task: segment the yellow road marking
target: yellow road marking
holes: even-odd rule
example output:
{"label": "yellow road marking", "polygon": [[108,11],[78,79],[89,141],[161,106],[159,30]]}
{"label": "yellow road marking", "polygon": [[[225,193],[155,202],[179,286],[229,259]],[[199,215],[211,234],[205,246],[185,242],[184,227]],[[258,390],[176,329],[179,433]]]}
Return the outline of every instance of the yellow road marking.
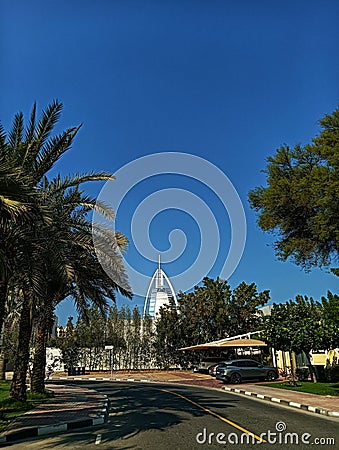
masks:
{"label": "yellow road marking", "polygon": [[242,427],[233,422],[214,412],[193,401],[186,397],[178,393],[169,390],[163,389],[158,389],[158,390],[175,395],[189,402],[197,407],[214,416],[230,425],[239,430],[253,437],[259,441],[260,442],[267,442],[267,441]]}

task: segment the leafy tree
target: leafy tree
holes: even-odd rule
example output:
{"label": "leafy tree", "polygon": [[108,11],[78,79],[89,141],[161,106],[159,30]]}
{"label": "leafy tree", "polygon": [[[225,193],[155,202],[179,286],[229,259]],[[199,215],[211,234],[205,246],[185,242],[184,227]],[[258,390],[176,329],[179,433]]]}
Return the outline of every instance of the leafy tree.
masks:
{"label": "leafy tree", "polygon": [[178,364],[188,366],[196,363],[197,355],[193,352],[179,353],[176,349],[184,347],[222,339],[226,337],[241,334],[260,329],[263,319],[257,307],[262,306],[269,300],[269,291],[257,292],[257,286],[253,283],[249,285],[244,282],[240,283],[233,291],[227,281],[218,278],[214,280],[205,276],[200,287],[196,286],[193,292],[185,294],[179,291],[178,298],[178,308],[173,304],[160,310],[160,316],[156,324],[156,333],[155,342],[159,357],[172,364]]}
{"label": "leafy tree", "polygon": [[67,367],[69,373],[72,373],[75,367],[77,367],[79,359],[79,346],[78,339],[73,322],[73,318],[71,315],[68,319],[65,329],[65,331],[61,336],[56,338],[56,346],[61,350],[62,356],[62,360]]}
{"label": "leafy tree", "polygon": [[315,371],[311,363],[310,354],[311,350],[315,351],[320,350],[328,350],[338,343],[338,321],[333,322],[328,313],[334,309],[338,310],[338,297],[328,293],[328,299],[323,299],[322,304],[306,296],[297,296],[295,301],[290,301],[284,304],[274,304],[270,315],[265,318],[264,332],[268,344],[278,350],[300,353],[304,352],[309,361],[310,371],[315,382],[317,380]]}
{"label": "leafy tree", "polygon": [[221,339],[226,336],[229,328],[230,320],[230,309],[231,289],[227,281],[218,278],[215,280],[205,277],[202,282],[202,286],[195,286],[193,292],[185,294],[179,291],[178,298],[180,320],[184,327],[187,337],[191,343],[186,345],[191,345],[198,344],[203,342]]}
{"label": "leafy tree", "polygon": [[141,329],[140,355],[140,364],[142,368],[149,368],[153,367],[153,362],[155,359],[154,341],[155,337],[155,333],[152,318],[147,315],[143,317]]}
{"label": "leafy tree", "polygon": [[[305,269],[309,269],[313,266],[328,266],[338,261],[339,251],[339,203],[338,199],[339,185],[339,108],[331,114],[320,120],[321,132],[311,143],[303,146],[297,145],[292,148],[286,145],[279,148],[273,157],[269,157],[266,171],[268,187],[258,187],[249,193],[249,200],[251,207],[257,211],[259,228],[276,234],[275,251],[279,259],[285,261],[289,258]],[[334,273],[339,274],[339,269],[333,268]]]}
{"label": "leafy tree", "polygon": [[120,363],[121,357],[126,350],[125,331],[125,323],[122,317],[121,318],[121,313],[118,309],[116,305],[112,305],[109,309],[106,331],[107,330],[105,345],[113,345],[113,367],[120,368]]}
{"label": "leafy tree", "polygon": [[325,335],[326,343],[325,345],[326,349],[332,349],[339,348],[339,295],[333,294],[329,291],[327,294],[327,298],[322,296],[321,300],[322,312],[322,319],[324,322]]}
{"label": "leafy tree", "polygon": [[168,368],[173,365],[181,365],[183,353],[177,349],[184,347],[184,342],[182,334],[182,328],[179,313],[173,300],[168,307],[160,309],[160,319],[156,320],[155,325],[155,333],[153,342],[155,353],[155,361],[157,366],[161,368]]}
{"label": "leafy tree", "polygon": [[77,342],[81,350],[81,354],[80,361],[82,366],[88,366],[91,371],[98,366],[103,366],[103,362],[105,341],[105,333],[103,332],[106,328],[106,317],[97,306],[93,306],[89,310],[86,318],[82,317],[79,317],[76,327]]}
{"label": "leafy tree", "polygon": [[130,347],[132,364],[132,368],[136,369],[140,367],[140,360],[141,338],[141,316],[139,310],[137,306],[135,306],[132,313],[131,334],[131,340]]}
{"label": "leafy tree", "polygon": [[123,367],[129,369],[131,369],[131,347],[132,341],[131,337],[132,329],[132,314],[131,309],[127,306],[123,306],[121,309],[121,319],[123,322],[124,326],[124,330],[125,350],[122,354]]}
{"label": "leafy tree", "polygon": [[242,282],[233,290],[230,301],[229,313],[230,323],[230,327],[228,331],[228,335],[238,335],[253,331],[259,330],[263,321],[262,315],[258,309],[258,308],[263,306],[269,301],[270,297],[268,290],[258,293],[255,283],[248,284],[244,282]]}

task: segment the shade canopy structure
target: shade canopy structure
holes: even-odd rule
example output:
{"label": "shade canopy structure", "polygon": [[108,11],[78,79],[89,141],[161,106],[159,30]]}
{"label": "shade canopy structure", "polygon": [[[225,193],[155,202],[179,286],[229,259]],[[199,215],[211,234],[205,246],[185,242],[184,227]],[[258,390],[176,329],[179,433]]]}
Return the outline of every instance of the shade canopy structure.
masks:
{"label": "shade canopy structure", "polygon": [[224,348],[228,348],[251,347],[263,347],[268,345],[265,342],[257,339],[223,339],[225,340],[215,341],[211,342],[193,346],[181,348],[178,350],[201,350],[217,348],[221,349]]}

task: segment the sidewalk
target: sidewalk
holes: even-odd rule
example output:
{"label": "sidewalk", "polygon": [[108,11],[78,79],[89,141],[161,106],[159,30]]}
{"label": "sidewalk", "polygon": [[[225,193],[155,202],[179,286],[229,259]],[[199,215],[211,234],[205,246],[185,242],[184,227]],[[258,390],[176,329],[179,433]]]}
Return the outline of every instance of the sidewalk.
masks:
{"label": "sidewalk", "polygon": [[0,435],[0,443],[8,442],[30,437],[34,437],[46,434],[51,434],[81,427],[101,424],[105,422],[108,411],[108,400],[107,396],[99,394],[97,391],[76,386],[66,386],[55,384],[48,384],[47,387],[55,392],[55,396],[33,409],[20,416],[11,423]]}
{"label": "sidewalk", "polygon": [[[92,389],[87,389],[76,384],[71,385],[52,384],[54,380],[66,380],[70,382],[83,380],[109,381],[110,377],[105,374],[96,374],[96,376],[90,375],[85,375],[77,377],[67,377],[54,375],[47,386],[55,392],[55,396],[34,409],[17,418],[0,436],[0,443],[48,434],[67,431],[76,428],[101,424],[106,420],[108,413],[108,401],[107,396],[103,395]],[[227,385],[207,375],[187,372],[152,372],[148,373],[141,373],[113,375],[112,382],[161,383],[181,384],[215,388],[239,395],[251,396],[263,400],[277,403],[286,406],[333,417],[339,417],[339,398],[331,396],[322,396],[291,391],[268,387],[258,383],[236,385]]]}
{"label": "sidewalk", "polygon": [[237,388],[233,386],[225,386],[221,387],[226,391],[254,397],[287,406],[304,410],[315,413],[339,418],[339,396],[324,396],[313,394],[280,389],[272,387],[264,386],[260,384],[242,384]]}

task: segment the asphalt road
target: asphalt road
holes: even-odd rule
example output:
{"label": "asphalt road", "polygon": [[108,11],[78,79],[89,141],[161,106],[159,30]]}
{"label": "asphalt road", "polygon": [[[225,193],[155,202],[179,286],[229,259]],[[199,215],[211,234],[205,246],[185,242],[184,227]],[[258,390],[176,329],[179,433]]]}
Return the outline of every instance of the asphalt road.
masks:
{"label": "asphalt road", "polygon": [[258,448],[258,443],[267,447],[283,449],[309,449],[310,445],[333,449],[339,449],[339,420],[297,411],[265,402],[221,391],[198,387],[163,384],[115,383],[99,382],[84,382],[84,386],[93,387],[109,396],[111,402],[109,420],[103,425],[88,429],[84,428],[76,431],[20,443],[7,444],[17,450],[27,450],[65,448],[74,450],[83,449],[107,449],[178,450],[236,448]]}

